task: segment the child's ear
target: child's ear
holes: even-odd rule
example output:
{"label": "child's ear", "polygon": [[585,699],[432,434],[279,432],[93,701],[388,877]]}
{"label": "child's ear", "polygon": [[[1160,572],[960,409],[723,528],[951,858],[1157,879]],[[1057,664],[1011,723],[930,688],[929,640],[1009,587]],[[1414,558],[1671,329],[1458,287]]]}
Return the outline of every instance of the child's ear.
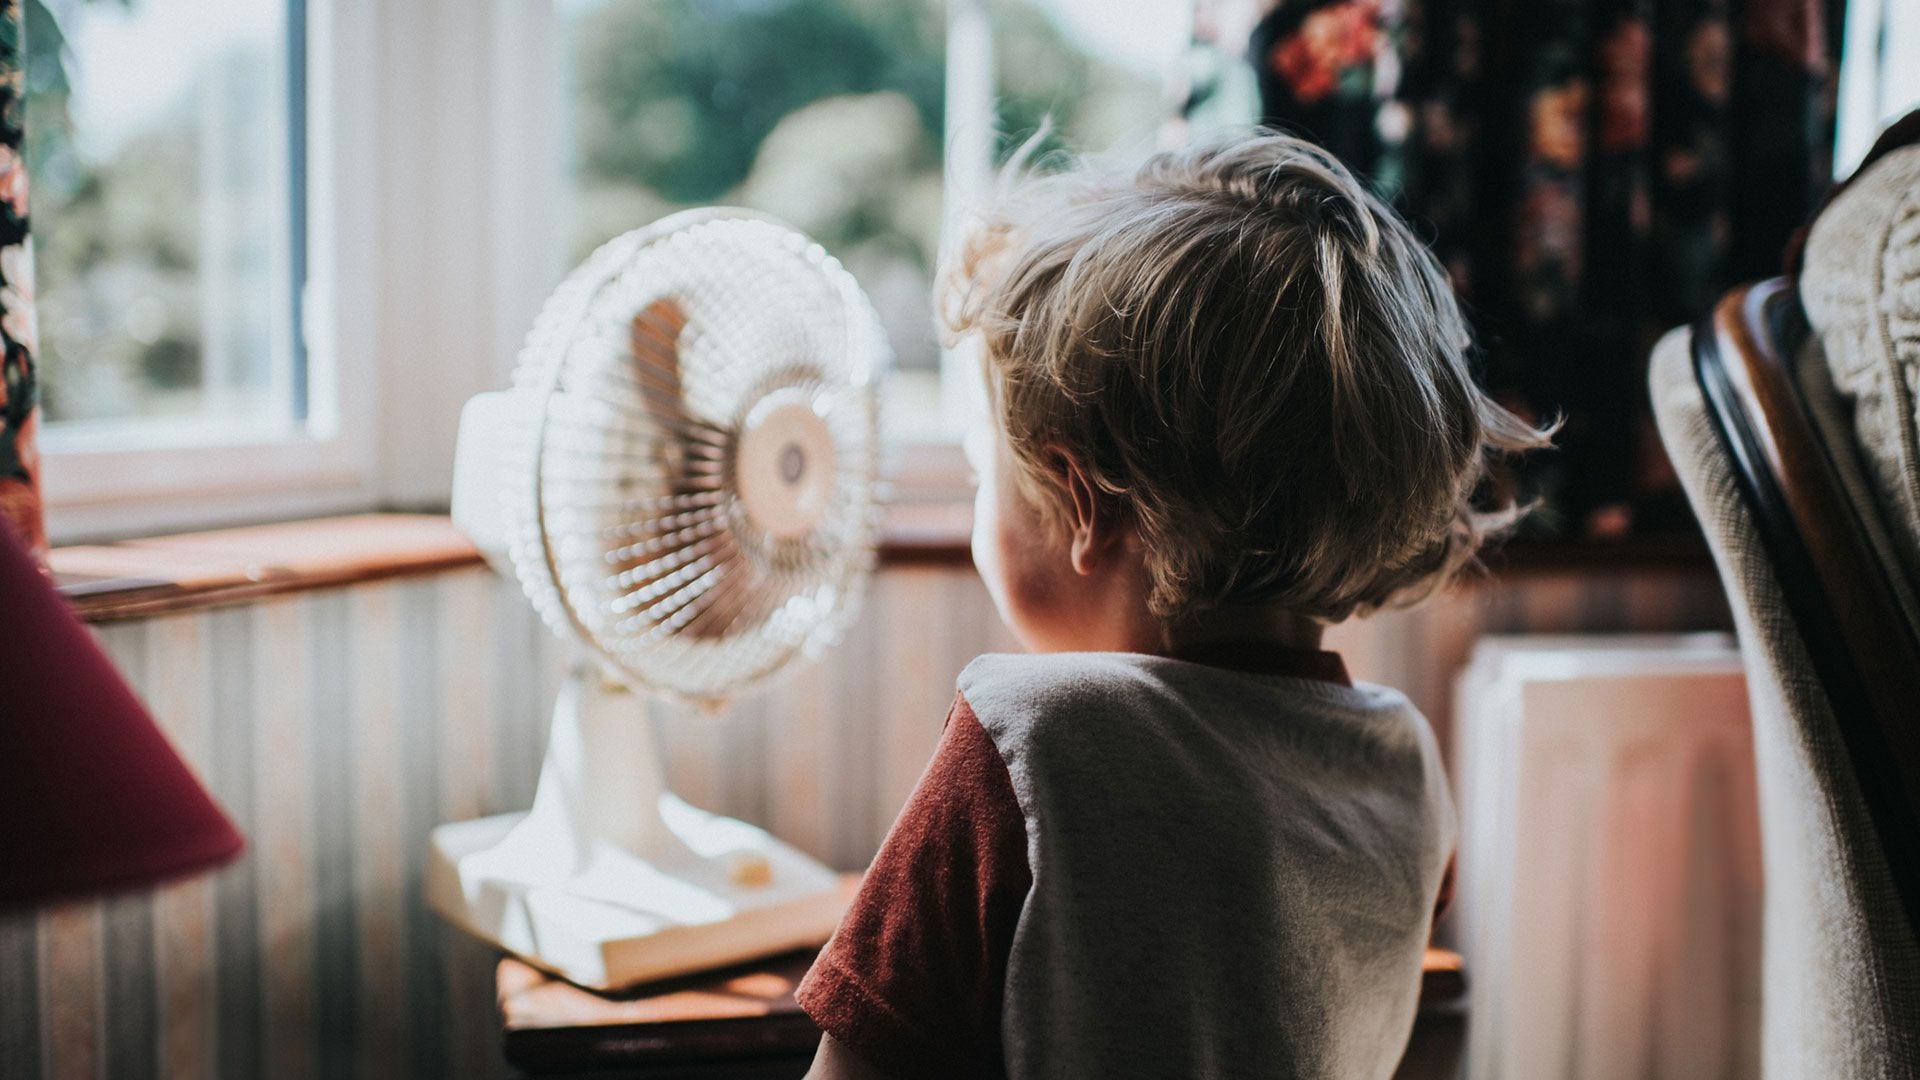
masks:
{"label": "child's ear", "polygon": [[1123,537],[1113,501],[1102,496],[1077,458],[1063,450],[1054,450],[1053,455],[1055,466],[1067,495],[1070,561],[1075,572],[1087,577],[1103,568]]}

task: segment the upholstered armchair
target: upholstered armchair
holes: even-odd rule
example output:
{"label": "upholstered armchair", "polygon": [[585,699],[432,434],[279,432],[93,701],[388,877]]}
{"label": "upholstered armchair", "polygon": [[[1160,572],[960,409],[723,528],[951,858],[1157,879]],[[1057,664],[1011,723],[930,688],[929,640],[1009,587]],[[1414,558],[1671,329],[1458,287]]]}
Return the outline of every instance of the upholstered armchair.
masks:
{"label": "upholstered armchair", "polygon": [[1765,877],[1762,1030],[1763,1076],[1815,1080],[1920,1077],[1920,628],[1920,411],[1920,145],[1879,156],[1824,210],[1808,236],[1802,275],[1735,290],[1701,323],[1669,332],[1654,351],[1650,379],[1660,432],[1708,538],[1735,616],[1751,697]]}

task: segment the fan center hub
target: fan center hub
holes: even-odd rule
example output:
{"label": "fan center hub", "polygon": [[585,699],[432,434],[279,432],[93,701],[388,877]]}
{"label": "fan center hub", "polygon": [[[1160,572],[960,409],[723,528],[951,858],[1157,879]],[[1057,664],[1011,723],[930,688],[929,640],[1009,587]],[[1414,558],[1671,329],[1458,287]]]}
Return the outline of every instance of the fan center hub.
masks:
{"label": "fan center hub", "polygon": [[836,454],[831,429],[815,409],[808,394],[798,391],[777,391],[759,401],[746,417],[738,440],[734,469],[740,502],[751,524],[767,534],[786,541],[806,535],[826,513],[836,486]]}

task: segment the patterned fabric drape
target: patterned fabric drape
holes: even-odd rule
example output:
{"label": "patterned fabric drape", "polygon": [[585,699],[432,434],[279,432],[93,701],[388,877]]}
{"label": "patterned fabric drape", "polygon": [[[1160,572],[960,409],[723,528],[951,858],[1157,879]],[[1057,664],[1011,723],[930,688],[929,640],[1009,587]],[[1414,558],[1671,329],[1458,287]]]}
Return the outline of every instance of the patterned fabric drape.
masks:
{"label": "patterned fabric drape", "polygon": [[22,149],[23,123],[23,26],[20,0],[8,0],[0,6],[0,518],[10,523],[36,555],[43,555],[46,545],[39,490],[39,463],[35,439],[38,415],[34,355],[38,348],[33,305],[32,251],[28,237],[27,174]]}
{"label": "patterned fabric drape", "polygon": [[1329,147],[1391,197],[1446,264],[1474,322],[1488,386],[1510,404],[1535,417],[1566,414],[1559,451],[1527,463],[1526,486],[1546,501],[1532,528],[1561,537],[1610,537],[1682,526],[1689,519],[1653,433],[1643,385],[1647,355],[1661,331],[1699,316],[1728,285],[1779,273],[1782,248],[1829,185],[1842,0],[1283,0],[1272,6],[1248,0],[1255,7],[1248,54],[1260,82],[1261,121],[1311,137]]}

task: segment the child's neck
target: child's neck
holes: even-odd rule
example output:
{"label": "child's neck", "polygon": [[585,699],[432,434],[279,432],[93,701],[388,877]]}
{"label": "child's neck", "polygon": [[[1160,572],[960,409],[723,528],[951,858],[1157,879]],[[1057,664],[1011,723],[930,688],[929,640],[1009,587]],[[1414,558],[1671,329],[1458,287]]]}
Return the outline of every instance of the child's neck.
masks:
{"label": "child's neck", "polygon": [[1217,608],[1165,625],[1165,654],[1175,656],[1223,646],[1254,645],[1313,650],[1321,647],[1324,626],[1315,620],[1284,609],[1252,605]]}
{"label": "child's neck", "polygon": [[1324,628],[1321,623],[1292,611],[1265,604],[1236,604],[1213,608],[1170,621],[1154,614],[1150,608],[1151,582],[1136,551],[1130,557],[1100,568],[1098,574],[1062,575],[1049,620],[1028,622],[1035,634],[1022,637],[1028,648],[1038,651],[1112,651],[1176,657],[1226,648],[1266,648],[1319,649]]}

